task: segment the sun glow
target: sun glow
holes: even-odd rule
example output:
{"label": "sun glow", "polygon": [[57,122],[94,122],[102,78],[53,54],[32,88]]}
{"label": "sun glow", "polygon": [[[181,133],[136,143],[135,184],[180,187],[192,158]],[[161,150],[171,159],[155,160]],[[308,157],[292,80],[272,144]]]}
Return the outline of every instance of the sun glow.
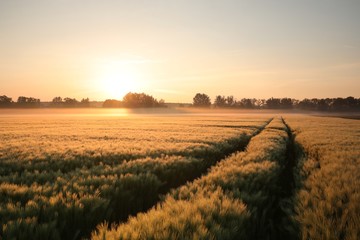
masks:
{"label": "sun glow", "polygon": [[99,89],[104,92],[104,95],[108,98],[120,99],[129,92],[136,92],[140,90],[140,74],[139,69],[137,69],[135,65],[130,62],[118,61],[112,61],[114,62],[107,63],[102,65],[98,78]]}

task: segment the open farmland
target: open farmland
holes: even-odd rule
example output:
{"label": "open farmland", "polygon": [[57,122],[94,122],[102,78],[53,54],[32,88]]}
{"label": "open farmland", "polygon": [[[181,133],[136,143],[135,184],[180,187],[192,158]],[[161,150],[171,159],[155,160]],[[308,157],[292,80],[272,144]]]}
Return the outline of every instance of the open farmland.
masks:
{"label": "open farmland", "polygon": [[136,117],[56,116],[22,116],[1,117],[1,130],[0,192],[1,200],[0,216],[2,228],[2,235],[6,238],[16,237],[22,239],[57,238],[68,239],[79,238],[90,233],[96,225],[104,221],[114,222],[123,221],[131,214],[146,210],[159,200],[159,195],[167,192],[172,188],[177,187],[202,175],[211,166],[233,152],[244,149],[251,137],[259,132],[272,118],[266,117],[243,116],[226,118],[210,116],[194,117],[160,117],[142,116]]}
{"label": "open farmland", "polygon": [[302,239],[360,239],[360,121],[340,118],[298,117],[289,116],[285,119],[291,127],[295,135],[295,142],[299,156],[296,166],[296,194],[293,202],[296,209],[294,217],[300,229]]}
{"label": "open farmland", "polygon": [[103,239],[358,239],[360,234],[359,217],[360,212],[359,197],[360,121],[334,118],[311,117],[303,115],[255,114],[191,114],[148,115],[25,115],[0,115],[0,221],[1,227],[0,236],[4,239],[80,239],[84,238]]}
{"label": "open farmland", "polygon": [[106,225],[101,225],[96,235],[92,235],[94,239],[142,239],[146,238],[153,239],[263,239],[269,234],[275,234],[270,224],[277,210],[275,198],[281,190],[277,185],[282,169],[281,165],[285,163],[286,143],[289,139],[284,125],[278,117],[270,123],[261,133],[252,139],[245,153],[236,153],[212,168],[208,174],[168,194],[163,202],[147,213],[139,215],[135,218],[130,218],[129,222],[115,227],[108,231]]}

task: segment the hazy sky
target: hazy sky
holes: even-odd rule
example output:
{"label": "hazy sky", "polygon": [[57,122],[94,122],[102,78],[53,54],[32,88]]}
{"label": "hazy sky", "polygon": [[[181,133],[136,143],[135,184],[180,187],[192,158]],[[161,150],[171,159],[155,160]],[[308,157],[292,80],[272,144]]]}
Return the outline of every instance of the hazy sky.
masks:
{"label": "hazy sky", "polygon": [[16,100],[19,95],[38,97],[42,100],[50,100],[56,96],[103,100],[109,98],[121,99],[126,91],[145,92],[169,102],[190,102],[197,92],[207,93],[213,100],[216,95],[232,95],[237,98],[250,97],[262,98],[277,97],[291,97],[296,98],[360,96],[360,1],[332,0],[243,1],[205,0],[178,1],[168,0],[160,1],[70,0],[0,0],[0,95],[6,94]]}

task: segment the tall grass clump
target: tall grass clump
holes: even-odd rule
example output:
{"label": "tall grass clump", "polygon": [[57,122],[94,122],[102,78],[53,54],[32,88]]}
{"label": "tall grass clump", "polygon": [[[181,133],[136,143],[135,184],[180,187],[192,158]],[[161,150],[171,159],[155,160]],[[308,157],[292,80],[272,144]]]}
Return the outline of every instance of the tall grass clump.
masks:
{"label": "tall grass clump", "polygon": [[142,213],[130,218],[128,222],[118,225],[100,224],[92,235],[92,239],[264,239],[270,237],[274,239],[280,236],[281,232],[272,220],[278,212],[279,195],[282,190],[278,183],[286,157],[286,149],[288,138],[286,127],[280,119],[276,118],[259,134],[252,138],[245,152],[238,152],[220,162],[209,171],[209,173],[194,181],[174,190],[165,197],[163,201],[146,213]]}
{"label": "tall grass clump", "polygon": [[289,116],[285,119],[296,135],[295,139],[302,154],[296,169],[296,174],[297,192],[294,199],[296,213],[294,217],[299,226],[301,239],[344,239],[351,240],[360,239],[360,133],[360,123],[358,120],[318,117],[300,117],[296,118]]}

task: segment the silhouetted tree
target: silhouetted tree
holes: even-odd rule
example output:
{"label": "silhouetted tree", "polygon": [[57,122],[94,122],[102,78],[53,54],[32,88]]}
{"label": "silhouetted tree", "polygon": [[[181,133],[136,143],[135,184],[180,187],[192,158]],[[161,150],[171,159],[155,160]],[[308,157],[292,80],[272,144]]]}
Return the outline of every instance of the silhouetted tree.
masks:
{"label": "silhouetted tree", "polygon": [[29,97],[19,96],[17,102],[17,106],[22,107],[39,107],[40,105],[40,99],[35,98],[31,97]]}
{"label": "silhouetted tree", "polygon": [[232,96],[227,96],[226,99],[226,105],[229,107],[233,107],[236,101],[234,97]]}
{"label": "silhouetted tree", "polygon": [[291,98],[282,98],[280,101],[280,108],[287,109],[289,109],[293,107],[293,102]]}
{"label": "silhouetted tree", "polygon": [[278,98],[269,98],[266,102],[266,104],[267,108],[274,109],[279,109],[281,106],[281,100]]}
{"label": "silhouetted tree", "polygon": [[27,103],[27,97],[21,96],[19,96],[17,100],[18,105],[19,104],[22,104]]}
{"label": "silhouetted tree", "polygon": [[226,98],[223,96],[217,95],[219,96],[216,96],[214,103],[215,106],[218,107],[225,107],[227,104]]}
{"label": "silhouetted tree", "polygon": [[54,103],[62,103],[63,101],[61,97],[59,95],[58,97],[54,97],[52,101]]}
{"label": "silhouetted tree", "polygon": [[256,99],[254,103],[256,109],[257,108],[264,108],[266,105],[266,100],[264,99]]}
{"label": "silhouetted tree", "polygon": [[122,101],[112,99],[108,99],[104,101],[103,106],[105,108],[119,108],[123,106],[122,103]]}
{"label": "silhouetted tree", "polygon": [[133,93],[129,92],[131,93],[126,94],[123,99],[123,103],[124,107],[133,108],[144,108],[157,107],[161,107],[162,105],[153,97],[144,93]]}
{"label": "silhouetted tree", "polygon": [[255,107],[255,105],[256,99],[242,98],[244,99],[241,99],[238,105],[240,108],[244,108],[251,109]]}
{"label": "silhouetted tree", "polygon": [[76,107],[78,104],[78,102],[75,98],[71,98],[67,97],[63,99],[64,105],[64,106],[69,107]]}
{"label": "silhouetted tree", "polygon": [[297,108],[306,110],[321,111],[360,111],[360,99],[357,99],[353,97],[348,97],[346,98],[333,98],[319,99],[315,98],[311,99],[304,99],[300,101],[296,104]]}
{"label": "silhouetted tree", "polygon": [[166,107],[165,102],[165,100],[164,99],[160,99],[158,103],[159,103],[160,106]]}
{"label": "silhouetted tree", "polygon": [[298,103],[298,106],[300,109],[311,110],[315,109],[316,105],[312,100],[306,98],[304,99]]}
{"label": "silhouetted tree", "polygon": [[10,107],[12,104],[13,103],[12,98],[8,97],[5,95],[1,96],[0,97],[0,107]]}
{"label": "silhouetted tree", "polygon": [[83,98],[80,103],[80,106],[83,107],[90,107],[90,102],[89,98]]}
{"label": "silhouetted tree", "polygon": [[54,97],[51,103],[52,106],[59,107],[63,105],[63,100],[59,95],[58,97]]}
{"label": "silhouetted tree", "polygon": [[293,103],[293,107],[296,108],[300,102],[300,101],[296,99],[292,99]]}
{"label": "silhouetted tree", "polygon": [[326,99],[320,99],[317,103],[317,105],[316,109],[320,111],[325,111],[329,110],[329,104]]}
{"label": "silhouetted tree", "polygon": [[233,96],[229,96],[225,97],[226,96],[217,95],[215,98],[214,102],[214,106],[217,107],[235,107],[236,105],[236,101],[234,97]]}
{"label": "silhouetted tree", "polygon": [[200,107],[210,107],[211,105],[211,101],[209,96],[203,93],[201,94],[202,93],[197,93],[193,99],[193,106]]}
{"label": "silhouetted tree", "polygon": [[345,99],[346,103],[347,106],[351,109],[353,109],[357,107],[358,105],[359,107],[359,101],[360,99],[356,99],[353,97],[350,96]]}

